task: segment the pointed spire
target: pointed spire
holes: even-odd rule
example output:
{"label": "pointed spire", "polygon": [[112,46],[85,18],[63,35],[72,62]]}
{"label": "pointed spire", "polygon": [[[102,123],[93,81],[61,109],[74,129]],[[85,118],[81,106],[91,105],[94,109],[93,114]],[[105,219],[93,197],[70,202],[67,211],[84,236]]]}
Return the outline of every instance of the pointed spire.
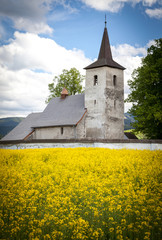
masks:
{"label": "pointed spire", "polygon": [[99,53],[98,58],[98,60],[85,68],[86,69],[90,69],[100,67],[106,66],[120,69],[124,70],[125,68],[117,63],[113,60],[111,51],[109,39],[106,25],[107,23],[106,18],[106,14],[105,16],[105,26],[103,36]]}
{"label": "pointed spire", "polygon": [[106,26],[104,30],[104,31],[101,45],[99,54],[98,59],[98,60],[101,59],[107,59],[109,61],[111,60],[112,62],[112,55],[109,41],[108,34]]}

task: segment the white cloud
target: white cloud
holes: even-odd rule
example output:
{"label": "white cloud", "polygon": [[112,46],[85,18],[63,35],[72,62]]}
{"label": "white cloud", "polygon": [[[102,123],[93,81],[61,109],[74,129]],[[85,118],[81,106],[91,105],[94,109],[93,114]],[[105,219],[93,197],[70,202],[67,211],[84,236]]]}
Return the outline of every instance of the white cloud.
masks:
{"label": "white cloud", "polygon": [[[38,34],[41,33],[51,34],[54,30],[48,25],[48,21],[50,22],[54,19],[63,19],[67,18],[68,14],[74,14],[80,10],[75,7],[77,6],[76,1],[66,0],[34,0],[30,1],[26,0],[0,0],[0,17],[3,18],[12,20],[14,28],[16,29]],[[80,0],[89,7],[93,8],[100,11],[104,11],[117,12],[121,10],[127,2],[128,4],[134,5],[141,2],[145,7],[150,7],[156,3],[161,4],[161,0]],[[161,18],[161,9],[146,9],[146,13],[151,17]],[[62,10],[62,14],[60,17],[60,10],[56,11],[57,6],[62,6],[63,10]],[[0,28],[0,36],[2,30]]]}
{"label": "white cloud", "polygon": [[160,19],[162,18],[162,8],[158,8],[154,9],[146,9],[146,11],[145,12],[150,16],[148,17]]}
{"label": "white cloud", "polygon": [[83,51],[75,49],[71,50],[67,50],[59,45],[53,40],[46,38],[42,38],[35,34],[15,32],[15,39],[12,39],[8,45],[4,45],[0,47],[0,95],[1,117],[18,115],[16,116],[25,116],[31,112],[43,111],[45,106],[45,100],[49,94],[48,89],[48,84],[52,82],[53,77],[61,73],[63,69],[69,69],[74,66],[84,74],[83,68],[92,62],[85,57]]}
{"label": "white cloud", "polygon": [[118,12],[120,8],[121,9],[122,8],[125,1],[123,0],[124,1],[112,0],[99,0],[101,1],[95,0],[82,0],[82,2],[86,4],[88,6],[97,10],[104,11],[106,10],[112,12]]}
{"label": "white cloud", "polygon": [[120,56],[133,56],[142,55],[146,55],[147,50],[144,48],[140,48],[132,46],[128,44],[120,44],[122,45],[118,45],[116,48],[112,47],[113,52],[115,56],[119,55],[120,53]]}
{"label": "white cloud", "polygon": [[48,19],[50,14],[55,15],[55,7],[59,5],[60,5],[66,10],[66,14],[69,13],[75,13],[77,10],[71,6],[69,2],[65,0],[34,0],[30,1],[26,0],[0,0],[0,17],[4,18],[8,18],[12,20],[13,22],[14,27],[18,30],[24,30],[28,32],[37,33],[48,33],[48,34],[52,33],[53,29],[49,26],[46,19],[48,14]]}
{"label": "white cloud", "polygon": [[15,28],[20,30],[24,30],[28,32],[35,33],[44,33],[51,34],[53,31],[54,30],[45,23],[46,22],[41,21],[37,22],[37,20],[33,25],[33,21],[30,19],[29,19],[20,18],[16,19],[14,26]]}
{"label": "white cloud", "polygon": [[157,45],[156,44],[155,40],[150,40],[147,44],[147,48],[149,48],[153,45]]}
{"label": "white cloud", "polygon": [[[126,66],[125,75],[126,75],[125,79],[126,81],[131,78],[131,75],[134,69],[138,68],[141,64],[141,58],[147,55],[147,51],[146,47],[141,48],[130,46],[132,45],[125,44],[121,44],[116,47],[114,46],[111,47],[112,51],[112,53],[114,60],[118,62],[119,64],[124,65],[125,68]],[[124,92],[128,93],[127,91]]]}
{"label": "white cloud", "polygon": [[151,6],[156,3],[160,1],[158,0],[142,0],[143,5],[146,6]]}
{"label": "white cloud", "polygon": [[6,65],[9,69],[16,70],[26,69],[37,70],[43,69],[44,71],[58,74],[61,70],[63,65],[67,68],[73,65],[81,68],[82,61],[85,61],[86,59],[83,52],[80,50],[75,49],[71,50],[67,50],[63,47],[59,45],[54,41],[52,39],[40,37],[38,35],[30,33],[25,33],[15,32],[14,37],[16,38],[11,40],[10,44],[0,47],[0,63]]}
{"label": "white cloud", "polygon": [[44,108],[45,104],[44,103],[43,97],[44,97],[47,91],[46,86],[51,79],[51,74],[43,73],[36,73],[32,71],[27,69],[17,71],[13,71],[0,66],[0,74],[3,78],[4,79],[0,79],[1,85],[2,86],[0,92],[1,115],[8,116],[12,116],[16,115],[21,116],[26,116],[29,112],[38,111],[39,111]]}
{"label": "white cloud", "polygon": [[88,6],[97,10],[104,11],[117,12],[121,9],[123,8],[125,3],[129,3],[133,5],[134,5],[141,2],[144,6],[149,6],[149,7],[153,5],[154,4],[159,2],[159,0],[82,0],[82,2],[86,4]]}
{"label": "white cloud", "polygon": [[13,22],[16,29],[28,31],[38,33],[51,33],[52,29],[50,28],[46,22],[45,16],[50,9],[50,6],[51,0],[34,0],[30,1],[22,0],[18,0],[14,1],[10,0],[1,0],[0,15],[1,17],[10,18]]}
{"label": "white cloud", "polygon": [[[40,37],[36,34],[15,32],[14,37],[8,45],[4,45],[0,47],[0,93],[1,117],[14,116],[25,116],[31,112],[43,111],[45,106],[45,100],[49,94],[48,89],[48,84],[52,82],[53,77],[61,73],[63,69],[70,69],[71,67],[75,67],[80,70],[82,74],[85,74],[83,68],[91,63],[91,60],[87,59],[82,51],[77,49],[68,50],[61,46],[51,39]],[[154,42],[150,41],[147,46],[142,48],[133,46],[126,44],[111,47],[114,60],[125,67],[126,67],[125,74],[125,98],[130,91],[127,82],[131,77],[133,70],[140,66],[142,57],[146,55],[146,48]],[[127,111],[131,104],[125,104],[125,110]]]}

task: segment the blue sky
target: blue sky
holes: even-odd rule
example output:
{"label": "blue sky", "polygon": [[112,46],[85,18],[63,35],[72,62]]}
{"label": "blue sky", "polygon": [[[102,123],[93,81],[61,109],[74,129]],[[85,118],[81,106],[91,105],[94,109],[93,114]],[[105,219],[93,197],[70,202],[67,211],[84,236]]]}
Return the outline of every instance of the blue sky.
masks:
{"label": "blue sky", "polygon": [[[146,56],[147,49],[151,44],[155,44],[153,40],[162,37],[162,0],[34,0],[30,1],[22,0],[0,0],[0,99],[0,117],[19,116],[25,116],[31,112],[36,112],[43,111],[45,104],[45,100],[49,94],[48,89],[48,85],[52,80],[54,76],[60,74],[63,69],[69,69],[75,66],[85,75],[83,68],[95,60],[98,56],[101,41],[104,28],[105,14],[107,18],[107,26],[113,57],[118,63],[126,67],[125,74],[125,99],[130,91],[127,84],[128,79],[130,79],[132,71],[141,64],[141,58]],[[125,104],[125,112],[132,106],[129,104]]]}
{"label": "blue sky", "polygon": [[[148,41],[154,39],[162,37],[162,21],[156,18],[152,18],[147,14],[145,13],[146,7],[143,7],[141,2],[132,7],[132,4],[126,3],[117,13],[113,13],[108,11],[98,11],[94,9],[90,8],[85,8],[80,2],[78,13],[68,16],[67,17],[66,21],[60,20],[55,20],[51,25],[55,31],[53,35],[54,38],[59,44],[71,49],[75,47],[83,50],[87,57],[95,58],[97,55],[99,50],[104,24],[104,16],[106,13],[107,19],[107,24],[110,40],[112,45],[124,44],[125,43],[135,46],[143,46],[147,45]],[[158,7],[157,3],[154,7]]]}

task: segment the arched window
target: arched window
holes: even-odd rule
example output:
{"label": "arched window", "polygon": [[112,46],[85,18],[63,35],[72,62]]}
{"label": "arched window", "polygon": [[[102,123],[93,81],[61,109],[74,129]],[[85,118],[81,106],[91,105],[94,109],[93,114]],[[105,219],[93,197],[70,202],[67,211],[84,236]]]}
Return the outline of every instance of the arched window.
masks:
{"label": "arched window", "polygon": [[61,127],[61,135],[63,135],[63,127]]}
{"label": "arched window", "polygon": [[98,85],[98,76],[96,75],[94,75],[94,86]]}
{"label": "arched window", "polygon": [[94,105],[96,105],[96,100],[94,100]]}
{"label": "arched window", "polygon": [[116,86],[117,80],[117,79],[116,75],[113,75],[113,86]]}

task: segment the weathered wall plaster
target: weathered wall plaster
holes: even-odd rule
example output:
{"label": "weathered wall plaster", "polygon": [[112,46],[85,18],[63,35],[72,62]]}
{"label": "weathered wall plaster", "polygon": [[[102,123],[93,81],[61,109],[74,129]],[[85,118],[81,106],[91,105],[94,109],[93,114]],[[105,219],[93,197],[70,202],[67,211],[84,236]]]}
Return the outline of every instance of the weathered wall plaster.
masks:
{"label": "weathered wall plaster", "polygon": [[[85,136],[85,115],[78,124],[77,126],[68,126],[56,127],[40,128],[36,128],[33,134],[32,135],[32,139],[77,139],[84,138]],[[61,128],[63,128],[63,133],[61,132]]]}
{"label": "weathered wall plaster", "polygon": [[[85,100],[85,106],[87,109],[87,115],[85,120],[86,132],[86,138],[113,139],[124,139],[124,85],[123,70],[107,67],[102,67],[100,68],[88,69],[86,72]],[[94,86],[94,76],[97,75],[98,79],[98,84]],[[116,76],[116,81],[114,86],[113,76]]]}

